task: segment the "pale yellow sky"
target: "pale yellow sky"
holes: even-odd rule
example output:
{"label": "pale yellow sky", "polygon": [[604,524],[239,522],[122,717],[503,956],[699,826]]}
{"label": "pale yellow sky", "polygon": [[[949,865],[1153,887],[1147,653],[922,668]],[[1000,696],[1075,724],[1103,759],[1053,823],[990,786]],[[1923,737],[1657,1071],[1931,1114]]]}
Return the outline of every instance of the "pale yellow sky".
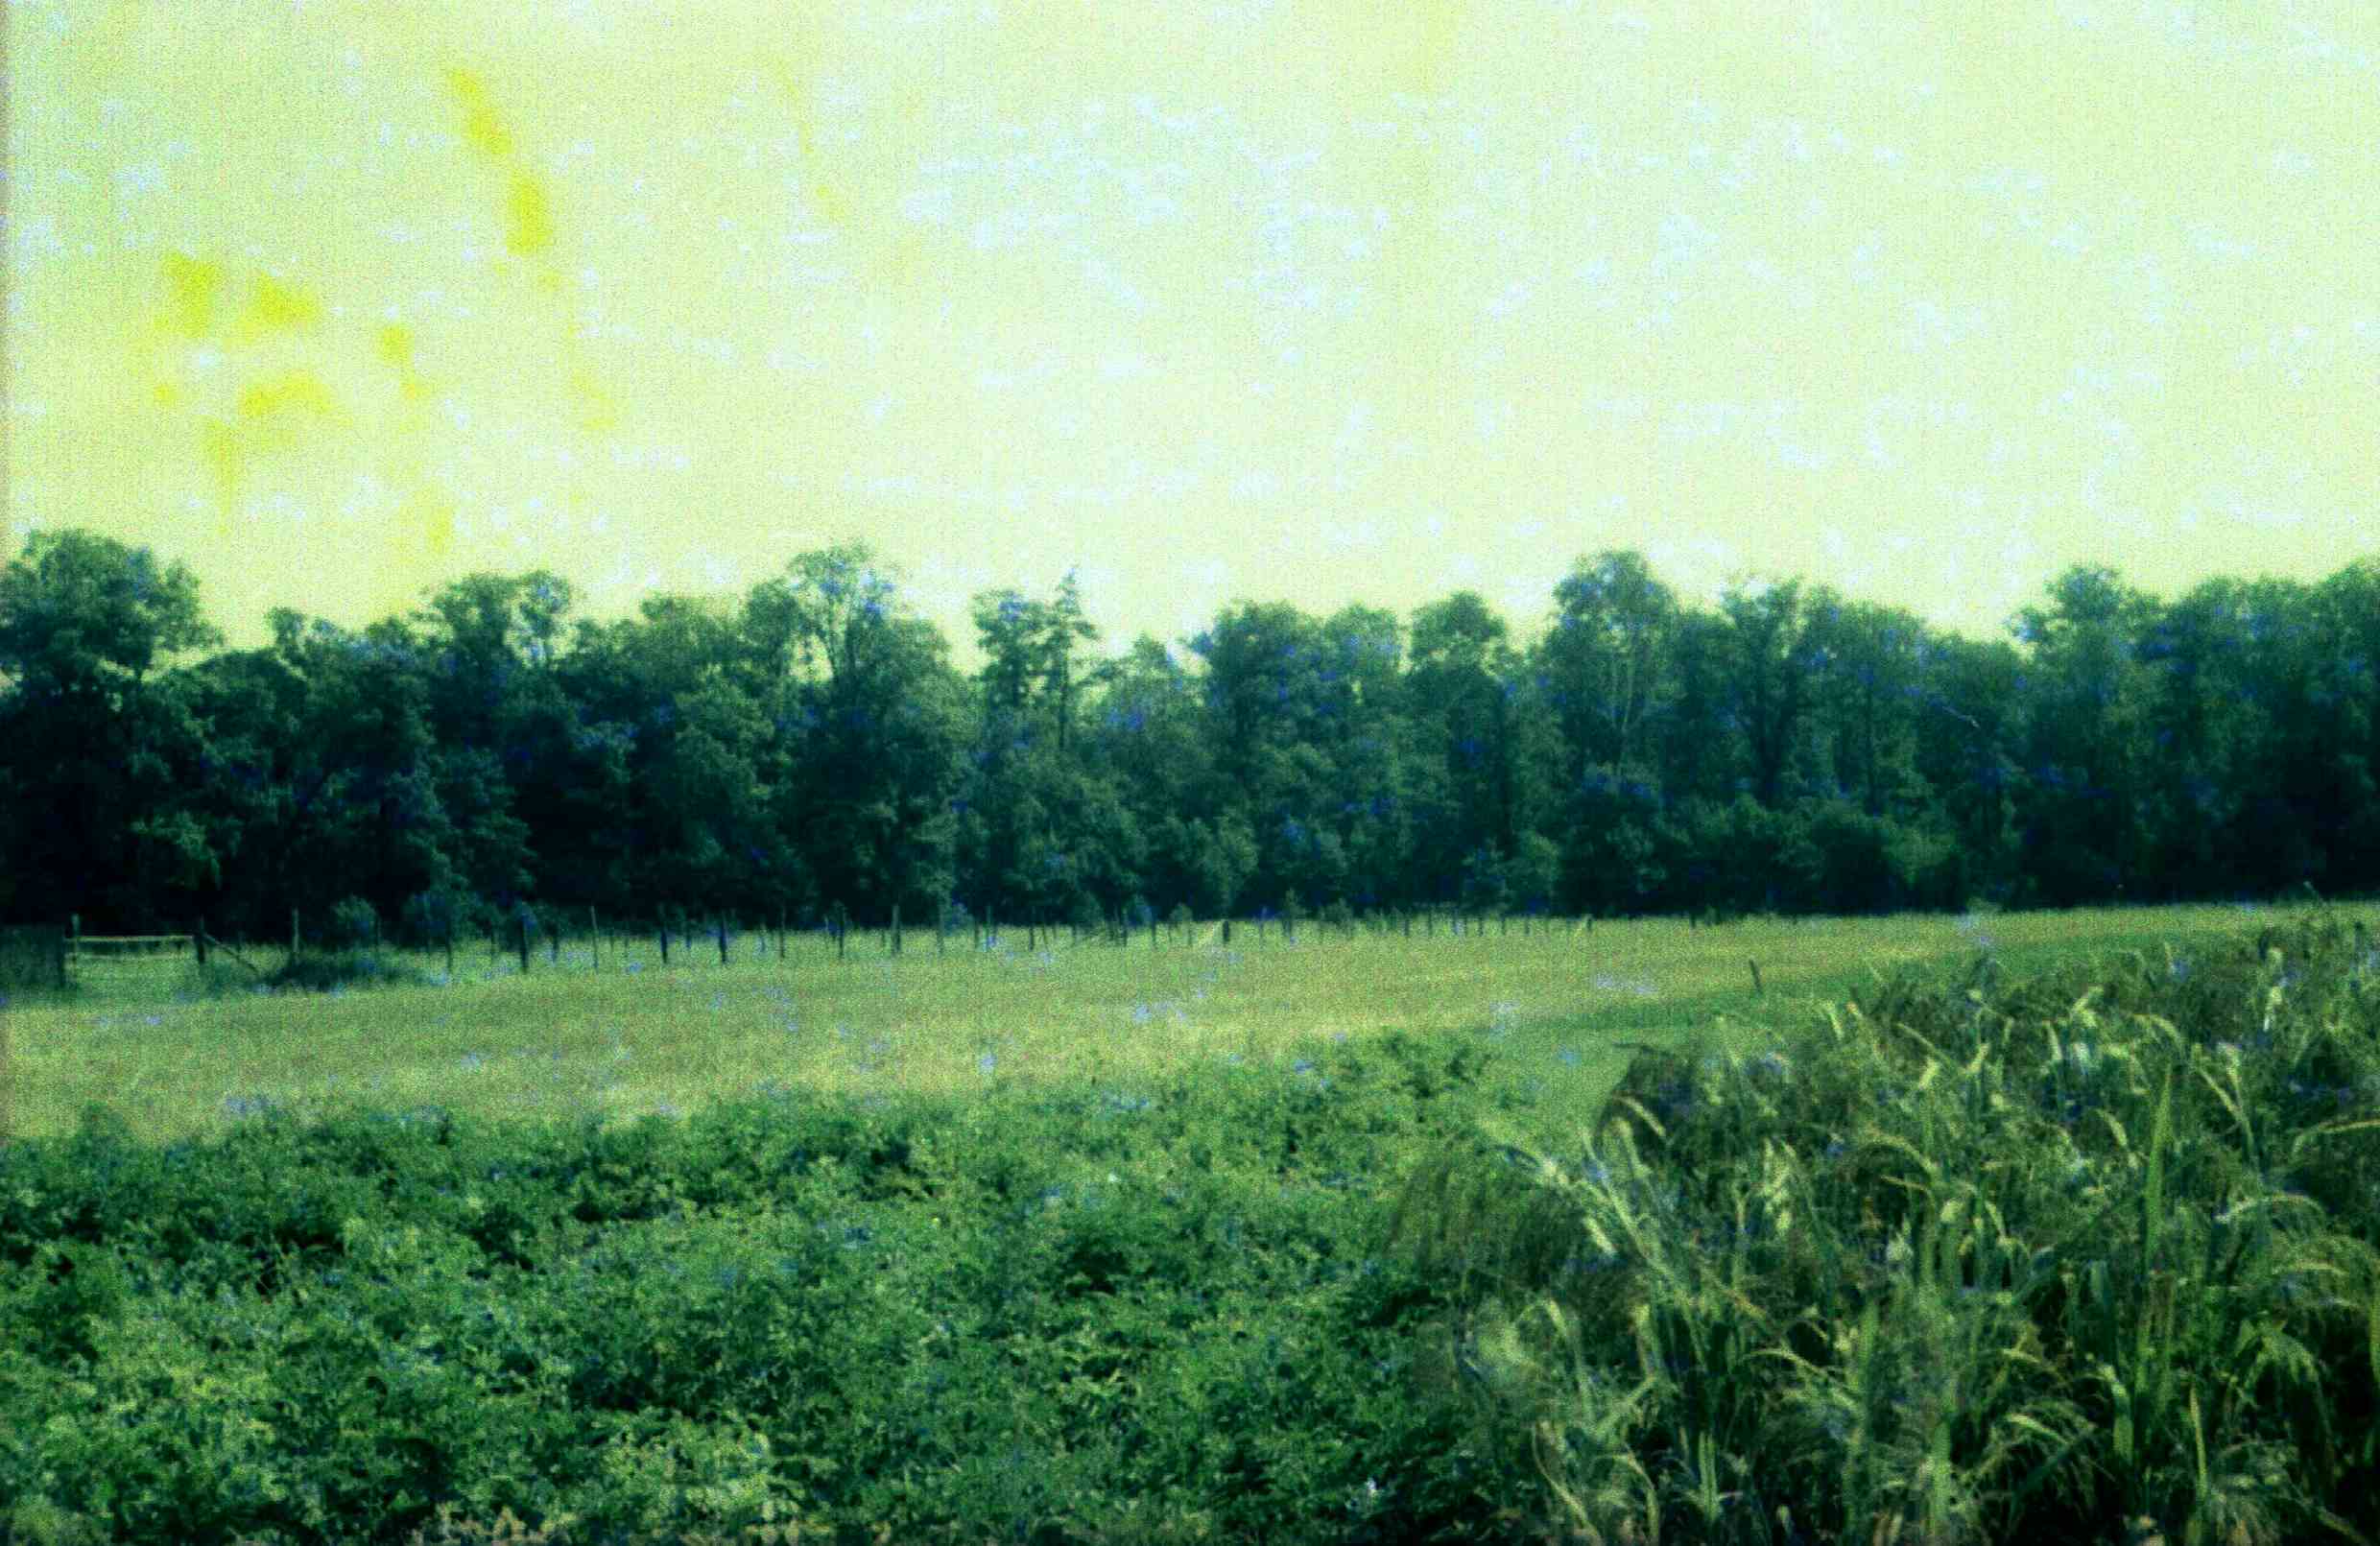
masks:
{"label": "pale yellow sky", "polygon": [[190,562],[234,640],[255,642],[272,605],[364,623],[470,569],[558,569],[597,616],[623,613],[648,589],[741,591],[803,548],[865,537],[908,573],[912,599],[967,652],[966,596],[999,583],[1044,593],[1072,563],[1110,642],[1193,631],[1232,597],[1410,607],[1470,586],[1532,632],[1575,557],[1630,546],[1698,601],[1734,573],[1798,574],[1985,637],[2067,563],[2099,560],[2169,596],[2208,573],[2321,575],[2380,547],[2380,10],[2365,0],[2217,4],[1265,3],[674,4],[13,0],[9,6],[8,554],[37,525],[91,525]]}

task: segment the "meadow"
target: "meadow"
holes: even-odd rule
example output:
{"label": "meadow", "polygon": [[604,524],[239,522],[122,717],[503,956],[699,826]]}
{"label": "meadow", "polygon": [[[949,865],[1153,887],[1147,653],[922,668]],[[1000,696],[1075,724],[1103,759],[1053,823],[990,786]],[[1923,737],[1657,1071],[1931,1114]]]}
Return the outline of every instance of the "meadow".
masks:
{"label": "meadow", "polygon": [[[105,1103],[142,1139],[160,1142],[219,1127],[270,1102],[295,1106],[430,1105],[479,1117],[690,1112],[709,1101],[784,1085],[823,1093],[960,1095],[999,1085],[1144,1080],[1231,1058],[1279,1066],[1301,1037],[1470,1031],[1499,1050],[1505,1078],[1534,1086],[1554,1122],[1599,1103],[1633,1052],[1724,1021],[1748,1043],[1896,967],[1989,952],[2019,974],[2074,953],[2185,944],[2241,923],[2237,906],[1857,918],[1759,919],[1695,929],[1677,917],[1449,933],[1335,933],[1308,921],[1293,941],[1242,921],[1226,948],[1212,922],[1177,940],[1027,945],[1018,932],[988,949],[911,930],[896,957],[883,934],[852,933],[842,954],[821,935],[734,937],[724,967],[709,938],[675,949],[666,967],[651,936],[585,941],[534,949],[526,975],[512,953],[459,946],[451,984],[441,955],[395,956],[434,984],[318,993],[242,991],[243,974],[217,959],[220,996],[198,995],[176,961],[89,967],[74,999],[20,1003],[12,1013],[15,1132],[28,1136],[67,1132],[86,1102]],[[268,970],[281,954],[246,952]]]}
{"label": "meadow", "polygon": [[2055,1540],[2259,1546],[2380,1531],[2380,960],[2364,913],[2319,906],[1686,926],[1654,920],[1580,932],[1187,943],[889,956],[804,940],[764,958],[459,963],[450,985],[199,997],[171,972],[11,1014],[34,1135],[0,1150],[0,1545],[210,1540],[262,1546],[686,1542],[1590,1546]]}

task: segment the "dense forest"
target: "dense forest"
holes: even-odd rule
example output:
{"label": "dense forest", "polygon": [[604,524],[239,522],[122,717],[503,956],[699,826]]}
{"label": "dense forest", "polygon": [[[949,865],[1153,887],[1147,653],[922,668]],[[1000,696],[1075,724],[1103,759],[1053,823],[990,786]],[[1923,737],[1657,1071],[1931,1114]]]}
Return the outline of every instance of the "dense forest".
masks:
{"label": "dense forest", "polygon": [[88,531],[36,531],[0,575],[0,919],[117,928],[285,935],[292,908],[325,930],[368,903],[389,933],[425,941],[518,916],[774,919],[1117,918],[1459,906],[1478,913],[1865,912],[2268,896],[2306,882],[2336,895],[2380,884],[2380,560],[2363,559],[2318,583],[2216,579],[2166,603],[2096,567],[2071,568],[1987,643],[1803,582],[1739,583],[1708,609],[1686,605],[1630,551],[1582,559],[1553,591],[1546,627],[1526,643],[1469,591],[1395,615],[1360,605],[1319,618],[1287,604],[1234,602],[1178,651],[1146,635],[1110,658],[1070,579],[1046,598],[989,591],[971,607],[984,665],[970,677],[864,545],[804,553],[738,600],[655,594],[626,620],[574,618],[570,585],[548,572],[459,579],[413,613],[352,630],[276,608],[269,647],[226,651],[187,569]]}

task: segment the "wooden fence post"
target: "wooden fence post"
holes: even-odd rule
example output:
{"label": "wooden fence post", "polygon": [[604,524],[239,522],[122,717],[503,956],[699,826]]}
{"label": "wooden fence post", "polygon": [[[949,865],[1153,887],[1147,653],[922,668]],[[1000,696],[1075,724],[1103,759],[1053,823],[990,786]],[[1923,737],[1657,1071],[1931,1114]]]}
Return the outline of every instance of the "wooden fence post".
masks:
{"label": "wooden fence post", "polygon": [[723,916],[715,916],[714,920],[720,963],[724,966],[728,963],[727,930]]}
{"label": "wooden fence post", "polygon": [[1223,920],[1221,942],[1226,946],[1230,943],[1232,928],[1232,920],[1227,915]]}
{"label": "wooden fence post", "polygon": [[848,916],[847,908],[838,902],[832,930],[836,943],[837,958],[839,962],[845,959],[845,938],[848,926]]}
{"label": "wooden fence post", "polygon": [[780,961],[784,960],[786,955],[786,912],[780,908],[777,919],[777,951]]}
{"label": "wooden fence post", "polygon": [[669,963],[669,956],[670,946],[668,926],[665,921],[657,925],[657,929],[661,958],[661,963],[666,967]]}
{"label": "wooden fence post", "polygon": [[201,914],[197,919],[193,935],[193,945],[197,963],[202,969],[208,963],[207,948],[207,939],[204,915]]}
{"label": "wooden fence post", "polygon": [[896,899],[892,905],[891,923],[890,954],[897,956],[902,953],[902,934],[900,902]]}

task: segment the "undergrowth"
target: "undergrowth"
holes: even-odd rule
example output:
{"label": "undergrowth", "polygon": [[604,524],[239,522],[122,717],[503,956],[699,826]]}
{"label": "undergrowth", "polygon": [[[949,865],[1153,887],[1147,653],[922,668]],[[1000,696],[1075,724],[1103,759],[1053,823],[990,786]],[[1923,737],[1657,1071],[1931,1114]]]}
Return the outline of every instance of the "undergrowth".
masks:
{"label": "undergrowth", "polygon": [[1456,1302],[1426,1362],[1506,1465],[1536,1474],[1559,1524],[1579,1541],[2146,1541],[2238,1543],[2375,1538],[2380,1521],[2380,959],[2326,910],[2191,956],[2131,953],[2003,985],[1987,956],[1956,978],[1904,971],[1754,1056],[1708,1045],[1639,1058],[1574,1151],[1546,1154],[1508,1141],[1520,1170],[1452,1153],[1419,1168],[1401,1201],[1396,1238]]}

